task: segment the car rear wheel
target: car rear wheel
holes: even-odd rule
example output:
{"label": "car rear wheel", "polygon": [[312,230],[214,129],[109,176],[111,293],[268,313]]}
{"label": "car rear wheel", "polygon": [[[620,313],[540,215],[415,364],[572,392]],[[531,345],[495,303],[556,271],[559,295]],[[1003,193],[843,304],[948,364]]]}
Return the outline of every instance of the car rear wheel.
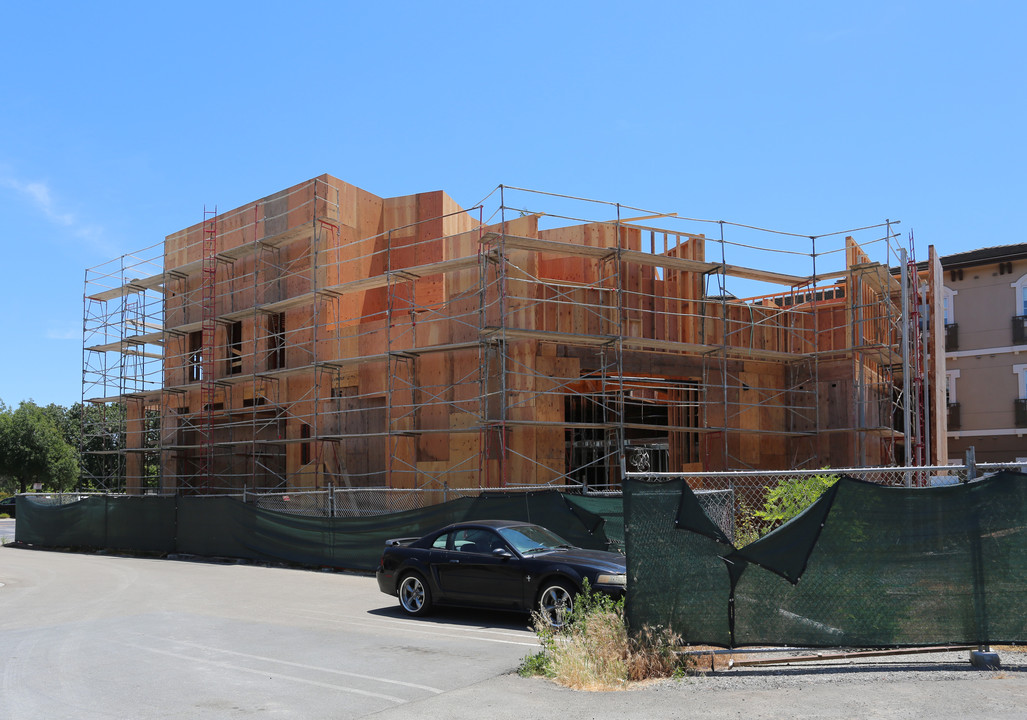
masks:
{"label": "car rear wheel", "polygon": [[399,599],[402,609],[410,615],[419,616],[427,614],[431,607],[431,601],[430,592],[422,576],[417,573],[409,573],[402,578],[399,587]]}
{"label": "car rear wheel", "polygon": [[573,609],[573,602],[576,591],[563,581],[554,581],[545,583],[539,596],[538,613],[554,627],[560,627],[564,625]]}

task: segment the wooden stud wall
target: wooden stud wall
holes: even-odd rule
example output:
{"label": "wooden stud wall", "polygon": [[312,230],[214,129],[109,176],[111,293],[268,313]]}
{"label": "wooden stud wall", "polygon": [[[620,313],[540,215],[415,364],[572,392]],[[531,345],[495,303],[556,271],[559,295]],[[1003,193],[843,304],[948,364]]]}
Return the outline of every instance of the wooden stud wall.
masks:
{"label": "wooden stud wall", "polygon": [[[218,330],[218,440],[245,452],[255,441],[277,447],[291,487],[322,486],[332,477],[350,485],[420,487],[427,483],[451,488],[559,482],[566,476],[565,396],[591,390],[581,377],[599,368],[598,344],[617,336],[626,341],[619,361],[622,372],[666,383],[661,398],[679,397],[672,388],[704,377],[704,352],[722,353],[723,365],[708,373],[699,416],[671,409],[670,425],[697,425],[667,433],[673,463],[718,469],[727,462],[719,435],[727,431],[727,454],[754,468],[788,468],[799,434],[854,426],[852,305],[846,294],[876,270],[856,243],[847,244],[846,260],[852,271],[836,297],[784,303],[787,290],[760,303],[704,299],[702,273],[622,259],[622,252],[654,252],[667,258],[705,263],[705,237],[599,222],[540,231],[536,214],[512,219],[502,227],[482,228],[442,191],[382,199],[325,174],[218,217]],[[201,318],[199,275],[202,223],[166,238],[166,386],[162,435],[168,445],[183,445],[200,412],[199,384],[188,382],[190,338]],[[843,465],[854,456],[850,432],[825,432],[814,439],[823,464]],[[562,244],[569,252],[539,251],[480,243],[488,231]],[[816,347],[824,359],[817,388],[797,390],[794,362]],[[285,368],[269,369],[268,313],[285,315]],[[241,324],[242,365],[234,375],[227,361],[228,326],[234,321]],[[884,318],[865,321],[862,343],[887,345],[894,340]],[[890,302],[889,291],[863,283],[868,308]],[[815,391],[822,428],[797,412]],[[242,475],[248,466],[229,451],[222,453],[221,468]],[[167,462],[185,468],[191,450],[169,452]],[[142,443],[141,416],[129,415],[130,436]],[[606,257],[572,251],[574,247],[605,248]],[[880,369],[869,356],[858,361],[877,378]],[[135,472],[143,454],[129,454]],[[482,373],[490,399],[481,398]]]}

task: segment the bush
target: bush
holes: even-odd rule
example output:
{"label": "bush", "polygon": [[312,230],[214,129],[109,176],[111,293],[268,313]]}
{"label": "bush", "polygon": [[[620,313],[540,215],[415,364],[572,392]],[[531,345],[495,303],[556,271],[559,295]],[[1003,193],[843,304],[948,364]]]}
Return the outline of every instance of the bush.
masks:
{"label": "bush", "polygon": [[671,631],[645,628],[634,638],[628,636],[624,619],[624,602],[591,590],[586,581],[565,624],[559,628],[552,626],[547,619],[537,613],[533,614],[533,625],[543,650],[525,658],[518,671],[523,677],[541,675],[573,689],[598,690],[625,689],[630,681],[680,676],[684,668],[674,650],[682,643]]}
{"label": "bush", "polygon": [[837,482],[839,476],[828,473],[818,474],[818,475],[787,479],[772,487],[763,487],[766,492],[762,509],[757,509],[749,505],[744,500],[740,500],[736,517],[734,546],[740,548],[756,540],[799,514],[815,502],[829,488]]}
{"label": "bush", "polygon": [[780,483],[769,490],[762,510],[756,512],[756,515],[774,527],[781,525],[799,514],[811,505],[828,489],[838,481],[838,476],[830,474],[809,475]]}

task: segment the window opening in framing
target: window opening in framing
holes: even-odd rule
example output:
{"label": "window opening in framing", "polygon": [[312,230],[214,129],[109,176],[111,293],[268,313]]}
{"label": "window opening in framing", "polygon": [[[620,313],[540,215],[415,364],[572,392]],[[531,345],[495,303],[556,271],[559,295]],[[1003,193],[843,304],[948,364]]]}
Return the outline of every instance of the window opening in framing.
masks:
{"label": "window opening in framing", "polygon": [[242,359],[243,355],[242,344],[242,321],[231,322],[227,327],[227,333],[228,337],[227,348],[227,374],[232,375],[242,373]]}
{"label": "window opening in framing", "polygon": [[188,338],[189,345],[188,366],[188,382],[197,382],[201,380],[203,373],[202,369],[203,365],[203,336],[202,331],[190,332]]}
{"label": "window opening in framing", "polygon": [[309,440],[311,437],[311,426],[303,422],[300,429],[301,431],[301,437],[304,441],[301,445],[301,465],[308,465],[311,461],[311,444]]}
{"label": "window opening in framing", "polygon": [[588,486],[607,485],[609,468],[606,459],[611,450],[605,432],[607,414],[604,397],[600,395],[583,395],[565,397],[565,415],[569,428],[565,431],[566,439],[566,462],[568,478],[576,483]]}
{"label": "window opening in framing", "polygon": [[285,312],[280,312],[268,315],[268,346],[267,367],[270,371],[285,368]]}

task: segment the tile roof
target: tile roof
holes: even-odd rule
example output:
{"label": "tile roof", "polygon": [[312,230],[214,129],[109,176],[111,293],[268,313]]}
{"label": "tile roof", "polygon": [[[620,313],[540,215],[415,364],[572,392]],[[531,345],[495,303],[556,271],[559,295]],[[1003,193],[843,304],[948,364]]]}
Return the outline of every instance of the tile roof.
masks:
{"label": "tile roof", "polygon": [[943,256],[939,259],[944,269],[963,266],[988,264],[994,262],[1006,261],[1027,258],[1027,242],[1018,244],[989,247]]}

